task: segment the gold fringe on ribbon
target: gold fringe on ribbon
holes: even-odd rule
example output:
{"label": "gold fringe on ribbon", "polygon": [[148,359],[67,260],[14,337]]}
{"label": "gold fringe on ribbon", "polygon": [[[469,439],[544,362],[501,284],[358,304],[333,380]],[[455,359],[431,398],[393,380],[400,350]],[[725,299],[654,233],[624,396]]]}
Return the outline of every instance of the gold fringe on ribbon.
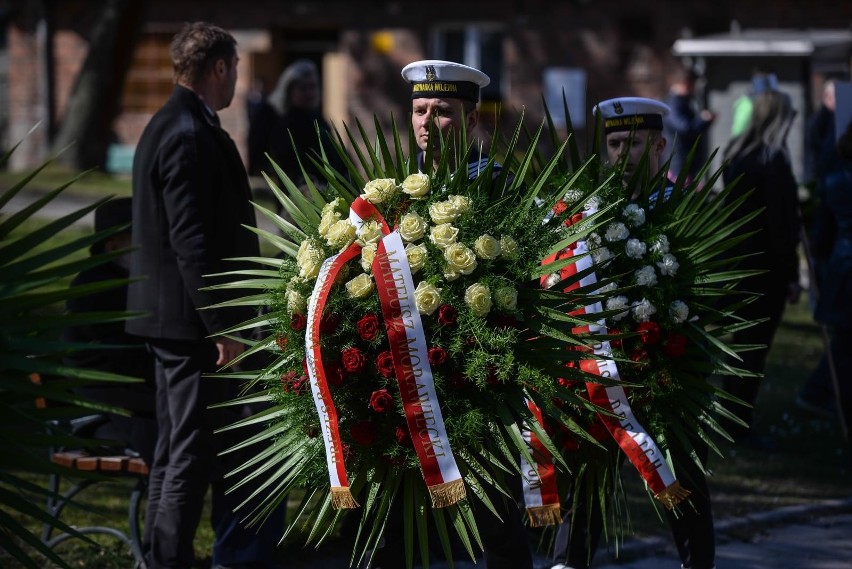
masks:
{"label": "gold fringe on ribbon", "polygon": [[531,527],[542,527],[550,525],[555,525],[563,523],[559,504],[550,504],[546,505],[525,508],[529,517]]}
{"label": "gold fringe on ribbon", "polygon": [[690,491],[682,487],[678,481],[675,482],[654,496],[666,507],[667,510],[671,510],[677,505],[688,497],[691,493]]}
{"label": "gold fringe on ribbon", "polygon": [[332,501],[332,505],[334,509],[354,509],[359,507],[359,505],[355,500],[349,487],[331,487]]}
{"label": "gold fringe on ribbon", "polygon": [[443,483],[428,487],[433,507],[438,508],[442,508],[447,507],[463,499],[466,495],[465,487],[462,479],[458,479],[452,481]]}

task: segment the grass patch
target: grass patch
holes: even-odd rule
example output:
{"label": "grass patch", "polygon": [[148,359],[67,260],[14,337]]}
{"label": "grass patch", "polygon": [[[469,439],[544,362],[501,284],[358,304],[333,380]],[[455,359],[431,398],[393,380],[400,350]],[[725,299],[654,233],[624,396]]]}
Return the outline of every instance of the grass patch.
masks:
{"label": "grass patch", "polygon": [[[118,176],[95,170],[89,172],[70,186],[66,191],[70,195],[97,198],[109,195],[127,197],[131,196],[131,179],[127,176]],[[79,173],[78,172],[53,163],[37,174],[33,180],[27,184],[27,191],[46,192],[54,189],[66,183]],[[21,180],[29,171],[16,171],[0,170],[0,191],[8,189]]]}

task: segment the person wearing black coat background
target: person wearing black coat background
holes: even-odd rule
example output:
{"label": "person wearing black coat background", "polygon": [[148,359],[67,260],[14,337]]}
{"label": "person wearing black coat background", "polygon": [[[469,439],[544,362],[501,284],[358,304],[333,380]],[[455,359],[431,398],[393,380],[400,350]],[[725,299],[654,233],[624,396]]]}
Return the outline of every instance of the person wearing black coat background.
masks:
{"label": "person wearing black coat background", "polygon": [[[763,374],[769,349],[782,316],[786,302],[797,302],[800,293],[797,249],[800,233],[797,191],[798,187],[791,165],[786,143],[787,135],[795,114],[788,97],[778,91],[765,91],[754,96],[751,122],[744,133],[730,142],[725,152],[726,167],[722,175],[726,186],[738,179],[730,197],[732,201],[751,191],[750,195],[734,214],[735,219],[761,210],[739,233],[758,231],[731,249],[730,257],[751,255],[736,264],[737,269],[765,270],[762,274],[744,279],[741,288],[761,294],[757,299],[740,310],[738,314],[748,320],[766,319],[761,323],[735,333],[732,341],[737,344],[763,345],[767,347],[739,353],[743,361],[733,364],[755,374]],[[760,386],[758,377],[726,376],[723,383],[726,391],[753,406]],[[730,410],[750,426],[753,419],[753,408],[733,404]],[[748,429],[735,424],[729,430],[736,440],[747,436]]]}
{"label": "person wearing black coat background", "polygon": [[238,419],[229,408],[212,410],[207,407],[236,396],[236,387],[228,380],[204,377],[243,353],[243,343],[218,334],[252,316],[251,311],[236,309],[205,309],[232,297],[228,292],[200,290],[219,281],[205,276],[241,268],[240,264],[221,259],[259,255],[258,239],[242,225],[255,226],[247,175],[234,142],[220,126],[216,112],[232,103],[237,76],[236,40],[227,32],[210,24],[199,22],[185,25],[170,44],[177,83],[169,100],[151,119],[137,147],[133,169],[133,247],[130,276],[128,310],[148,313],[127,323],[127,332],[144,338],[156,361],[158,439],[151,471],[144,540],[149,569],[192,567],[194,560],[193,540],[200,518],[207,488],[212,484],[212,525],[216,535],[212,561],[214,566],[266,568],[280,533],[257,537],[255,528],[242,528],[233,510],[241,501],[240,493],[224,495],[229,483],[222,475],[234,467],[232,454],[216,457],[230,443],[212,431]]}

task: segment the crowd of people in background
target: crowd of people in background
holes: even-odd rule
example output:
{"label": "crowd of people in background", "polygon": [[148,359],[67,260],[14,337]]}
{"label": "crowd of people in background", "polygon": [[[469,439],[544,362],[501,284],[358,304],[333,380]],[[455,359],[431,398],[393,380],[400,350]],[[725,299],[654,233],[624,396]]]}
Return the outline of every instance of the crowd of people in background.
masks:
{"label": "crowd of people in background", "polygon": [[[198,310],[229,298],[202,289],[211,283],[202,276],[234,269],[221,263],[222,258],[257,256],[259,243],[241,225],[255,225],[247,174],[275,173],[270,159],[298,184],[322,181],[315,164],[323,147],[328,153],[332,131],[321,112],[320,74],[315,62],[299,59],[284,69],[270,95],[250,98],[249,166],[246,170],[233,141],[219,124],[217,112],[231,104],[237,77],[236,41],[229,33],[211,24],[195,23],[182,30],[171,43],[177,83],[169,102],[152,118],[138,146],[134,163],[132,213],[129,199],[109,202],[96,213],[96,229],[128,223],[133,227],[95,246],[95,252],[124,248],[132,237],[133,253],[80,275],[74,284],[131,276],[132,285],[72,302],[69,311],[132,310],[147,314],[124,325],[109,324],[97,329],[70,328],[67,339],[80,342],[112,341],[128,345],[125,351],[83,353],[67,363],[145,377],[130,397],[122,391],[88,394],[134,411],[134,418],[109,417],[97,436],[126,441],[151,467],[145,538],[149,569],[188,567],[195,562],[192,545],[208,486],[213,488],[214,567],[268,569],[276,566],[273,553],[283,522],[270,522],[262,533],[244,529],[232,512],[240,495],[226,496],[222,473],[229,467],[216,455],[227,442],[212,431],[239,417],[207,408],[235,395],[225,383],[200,379],[238,357],[244,346],[220,333],[251,315],[238,312]],[[745,281],[744,286],[762,296],[742,309],[744,318],[764,319],[758,326],[736,332],[734,342],[758,347],[742,354],[743,377],[724,377],[724,389],[746,403],[729,406],[741,421],[728,429],[737,441],[746,440],[759,403],[758,392],[768,353],[787,303],[797,301],[800,291],[800,242],[803,235],[814,266],[815,318],[826,327],[832,339],[819,366],[799,394],[800,403],[815,410],[840,409],[847,424],[852,418],[852,259],[852,123],[835,132],[834,82],[827,82],[823,100],[808,126],[808,175],[817,205],[802,225],[797,180],[793,172],[787,139],[796,111],[771,71],[757,70],[751,92],[736,101],[730,142],[724,149],[724,183],[736,186],[730,199],[744,198],[738,216],[752,216],[747,235],[731,254],[737,268],[766,271]],[[706,134],[718,113],[705,108],[696,97],[697,74],[685,67],[674,75],[663,113],[663,131],[650,137],[663,143],[652,152],[654,170],[668,165],[671,180],[682,174],[694,181],[707,156]],[[705,482],[697,495],[703,499],[690,515],[669,519],[685,566],[701,569],[713,568],[713,526]],[[570,556],[564,539],[558,567],[587,567],[595,550],[581,547],[583,558]],[[445,99],[436,97],[424,114],[433,122]],[[458,117],[474,116],[476,100],[465,101]],[[486,546],[498,560],[502,533]],[[623,159],[627,150],[613,147],[610,163]],[[492,561],[487,567],[521,567]],[[521,564],[532,563],[526,549]],[[703,472],[695,472],[694,479],[704,481]]]}

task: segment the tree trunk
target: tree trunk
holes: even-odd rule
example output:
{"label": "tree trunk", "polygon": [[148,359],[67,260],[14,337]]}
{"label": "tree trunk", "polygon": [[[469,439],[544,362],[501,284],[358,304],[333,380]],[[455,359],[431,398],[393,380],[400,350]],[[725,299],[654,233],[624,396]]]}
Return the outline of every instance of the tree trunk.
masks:
{"label": "tree trunk", "polygon": [[145,3],[134,0],[106,0],[95,6],[99,13],[92,30],[87,57],[81,70],[77,77],[60,126],[52,145],[55,152],[72,145],[59,156],[57,161],[78,171],[105,165],[108,147],[114,139],[112,124],[119,111],[125,77],[132,60],[134,49],[145,18]]}

